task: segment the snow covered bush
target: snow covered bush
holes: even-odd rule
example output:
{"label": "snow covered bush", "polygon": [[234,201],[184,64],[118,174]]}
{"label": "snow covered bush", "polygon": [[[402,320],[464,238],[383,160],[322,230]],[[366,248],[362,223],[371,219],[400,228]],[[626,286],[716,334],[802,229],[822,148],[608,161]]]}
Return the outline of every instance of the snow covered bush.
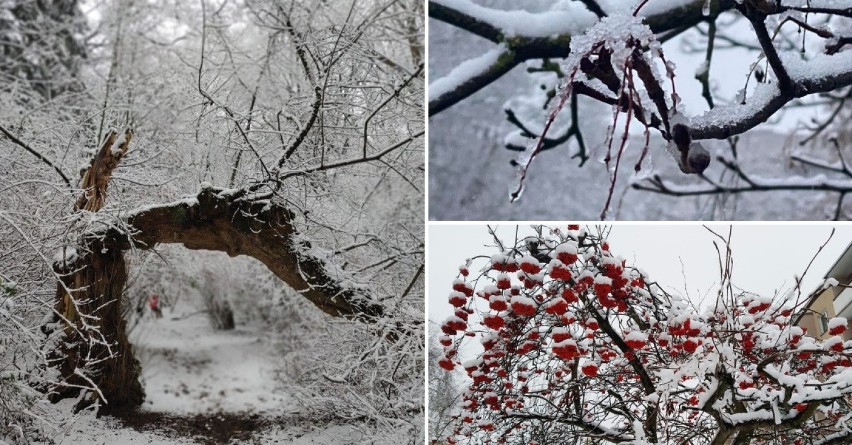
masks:
{"label": "snow covered bush", "polygon": [[[422,285],[424,278],[421,272],[407,279],[394,310],[395,319],[380,320],[374,324],[322,323],[322,316],[314,308],[284,296],[278,308],[273,308],[283,347],[287,349],[279,378],[279,386],[294,395],[303,414],[314,419],[325,419],[331,422],[363,422],[378,440],[397,440],[404,437],[419,441],[423,437],[424,417],[423,345],[425,336],[422,323]],[[295,312],[291,317],[280,316]]]}
{"label": "snow covered bush", "polygon": [[[831,320],[831,337],[819,342],[792,322],[802,309],[793,291],[772,297],[739,292],[731,283],[731,254],[720,256],[720,282],[716,300],[701,308],[667,292],[648,275],[616,254],[618,247],[607,244],[606,231],[572,227],[536,227],[537,234],[509,245],[496,240],[500,250],[492,256],[478,256],[465,266],[452,286],[451,303],[458,309],[441,325],[443,352],[433,359],[445,370],[463,369],[472,380],[463,394],[463,408],[446,440],[450,443],[560,443],[577,442],[649,444],[779,444],[846,443],[852,435],[852,380],[852,344],[839,337],[846,328],[844,321]],[[476,358],[460,360],[460,349],[469,352],[476,341],[483,350]]]}
{"label": "snow covered bush", "polygon": [[0,274],[0,422],[0,441],[9,441],[24,438],[24,429],[29,429],[34,419],[24,413],[30,410],[38,396],[27,385],[26,367],[22,372],[13,365],[12,357],[21,353],[17,349],[26,345],[19,339],[21,332],[15,323],[19,321],[14,314],[14,302],[13,297],[17,292],[15,283],[3,279]]}
{"label": "snow covered bush", "polygon": [[[45,397],[49,389],[61,384],[61,379],[49,366],[49,351],[55,347],[58,336],[52,331],[53,325],[46,322],[52,297],[53,285],[46,285],[45,279],[52,276],[34,251],[27,249],[19,249],[22,233],[12,234],[5,229],[15,230],[8,224],[0,224],[0,255],[6,259],[0,264],[0,443],[27,444],[35,440],[50,441],[62,436],[63,429],[73,417],[70,413],[58,414]],[[0,209],[0,221],[10,222],[10,212]]]}

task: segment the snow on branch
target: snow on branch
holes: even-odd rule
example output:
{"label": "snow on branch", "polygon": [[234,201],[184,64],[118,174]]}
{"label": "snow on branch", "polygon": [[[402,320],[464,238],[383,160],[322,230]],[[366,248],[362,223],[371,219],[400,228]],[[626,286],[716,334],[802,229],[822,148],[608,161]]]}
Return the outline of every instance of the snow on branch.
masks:
{"label": "snow on branch", "polygon": [[[569,45],[572,37],[583,33],[597,22],[598,15],[579,2],[573,2],[562,5],[564,9],[537,13],[522,11],[502,11],[473,4],[468,0],[429,0],[429,17],[460,28],[496,43],[507,45],[499,57],[504,62],[486,71],[470,72],[471,76],[467,80],[455,79],[452,83],[456,88],[438,95],[429,95],[429,114],[434,115],[463,100],[496,80],[524,61],[545,58],[563,58],[569,56]],[[670,2],[651,2],[643,9],[641,14],[650,28],[656,33],[680,29],[697,23],[705,19],[703,11],[705,0]],[[714,13],[732,9],[736,3],[732,0],[720,0]]]}
{"label": "snow on branch", "polygon": [[430,14],[432,14],[432,7],[436,8],[435,14],[445,14],[458,16],[459,20],[463,20],[483,37],[498,41],[502,37],[545,38],[562,34],[578,34],[596,22],[597,16],[580,3],[576,2],[566,3],[561,9],[540,13],[533,13],[522,10],[505,11],[481,6],[473,3],[468,0],[431,0],[430,5]]}
{"label": "snow on branch", "polygon": [[[431,0],[429,16],[497,43],[497,47],[456,67],[449,74],[433,83],[429,98],[430,115],[441,112],[478,91],[526,60],[543,59],[539,66],[530,67],[527,71],[554,73],[558,81],[551,86],[542,85],[545,114],[541,131],[531,131],[514,110],[506,109],[509,122],[520,129],[516,134],[534,140],[515,163],[518,167],[517,185],[511,188],[510,200],[520,199],[530,162],[542,151],[576,138],[581,162],[586,156],[585,144],[576,123],[576,95],[584,95],[611,106],[613,116],[603,141],[605,163],[610,177],[609,192],[599,218],[606,219],[613,197],[620,163],[635,123],[644,126],[644,141],[633,170],[638,173],[651,151],[651,130],[659,132],[682,173],[703,177],[712,187],[693,190],[674,190],[656,178],[649,180],[651,189],[676,196],[766,190],[817,190],[840,193],[835,218],[840,218],[843,199],[849,191],[847,178],[788,178],[780,181],[752,179],[731,162],[722,159],[723,166],[748,185],[732,188],[716,184],[702,176],[714,158],[699,141],[707,139],[728,139],[766,122],[788,104],[812,95],[823,97],[852,86],[852,52],[846,48],[852,37],[841,22],[851,9],[832,2],[770,2],[751,0],[669,0],[608,3],[599,11],[595,11],[596,2],[561,2],[550,11],[537,14],[513,11],[500,11],[472,4],[467,0]],[[760,52],[737,99],[720,107],[713,97],[709,73],[718,26],[729,26],[719,14],[732,10],[733,20],[744,19],[752,26],[751,50]],[[699,116],[687,116],[676,89],[676,65],[662,54],[662,43],[702,22],[707,23],[707,48],[702,50],[705,60],[694,77],[701,82],[710,110]],[[570,98],[573,125],[559,137],[546,135]],[[782,28],[786,25],[796,27],[804,36],[815,35],[818,42],[799,46]],[[519,151],[521,137],[507,140],[506,148]],[[573,12],[563,19],[561,8]],[[809,13],[821,14],[808,22]],[[844,99],[832,114],[836,118]],[[530,25],[519,27],[519,19]],[[657,72],[665,66],[664,77]],[[757,86],[749,87],[752,78]]]}
{"label": "snow on branch", "polygon": [[429,101],[439,103],[447,100],[448,96],[456,94],[456,90],[465,90],[465,84],[472,83],[476,84],[491,79],[496,79],[513,67],[514,58],[505,44],[501,44],[496,47],[475,58],[466,61],[460,64],[443,77],[437,79],[429,84]]}
{"label": "snow on branch", "polygon": [[702,182],[697,184],[670,184],[659,175],[634,183],[632,188],[672,196],[687,196],[776,191],[823,191],[837,194],[837,202],[833,216],[834,220],[848,219],[848,216],[844,215],[843,206],[846,196],[852,193],[852,169],[841,148],[835,140],[835,146],[839,159],[839,163],[830,163],[800,155],[793,155],[790,161],[817,169],[821,174],[809,176],[791,176],[781,179],[760,177],[749,173],[734,159],[718,156],[717,161],[727,170],[743,181],[744,185],[731,185],[716,181],[704,174],[698,175]]}
{"label": "snow on branch", "polygon": [[832,55],[820,54],[807,61],[803,61],[788,53],[783,54],[781,59],[793,83],[789,92],[782,91],[776,83],[763,83],[758,85],[752,95],[742,102],[713,108],[701,116],[691,118],[688,123],[690,136],[694,139],[724,139],[733,135],[740,134],[764,122],[790,101],[813,94],[833,91],[837,89],[852,85],[852,51],[846,51]]}

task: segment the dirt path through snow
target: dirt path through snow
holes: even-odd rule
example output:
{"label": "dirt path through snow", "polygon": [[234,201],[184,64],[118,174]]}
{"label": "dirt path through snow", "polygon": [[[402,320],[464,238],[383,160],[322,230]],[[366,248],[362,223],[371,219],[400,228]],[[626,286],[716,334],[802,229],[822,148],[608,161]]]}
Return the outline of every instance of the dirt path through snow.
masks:
{"label": "dirt path through snow", "polygon": [[142,366],[142,379],[146,392],[146,400],[142,410],[180,414],[190,414],[228,412],[261,413],[274,416],[292,413],[286,396],[273,391],[275,371],[280,357],[269,338],[261,332],[241,327],[229,331],[213,330],[200,305],[183,298],[174,308],[165,308],[163,318],[157,319],[147,315],[133,331],[130,337]]}

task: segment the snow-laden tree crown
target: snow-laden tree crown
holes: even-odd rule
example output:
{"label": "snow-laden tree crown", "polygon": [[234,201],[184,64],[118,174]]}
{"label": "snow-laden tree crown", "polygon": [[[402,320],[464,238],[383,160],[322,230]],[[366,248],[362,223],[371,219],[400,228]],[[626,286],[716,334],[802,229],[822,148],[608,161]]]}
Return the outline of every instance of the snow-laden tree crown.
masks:
{"label": "snow-laden tree crown", "polygon": [[[431,358],[447,371],[461,369],[469,376],[460,411],[446,439],[449,443],[566,443],[695,444],[775,444],[846,443],[852,435],[852,414],[849,397],[852,392],[852,341],[844,341],[847,319],[830,319],[825,340],[816,339],[794,322],[808,301],[798,289],[771,297],[738,291],[731,282],[732,261],[730,245],[720,236],[720,284],[715,300],[703,308],[668,293],[641,269],[628,263],[606,239],[606,230],[572,227],[535,227],[536,235],[512,242],[495,238],[495,250],[462,263],[448,298],[456,313],[441,324],[443,353]],[[474,359],[459,359],[459,348],[471,349],[469,342],[480,343],[482,352]]]}

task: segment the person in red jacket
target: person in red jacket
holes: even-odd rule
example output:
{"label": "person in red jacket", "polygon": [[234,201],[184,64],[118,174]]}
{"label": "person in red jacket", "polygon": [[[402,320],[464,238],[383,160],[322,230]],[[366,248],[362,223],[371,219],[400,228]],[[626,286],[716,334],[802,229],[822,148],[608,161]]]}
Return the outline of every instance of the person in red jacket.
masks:
{"label": "person in red jacket", "polygon": [[154,314],[156,318],[162,318],[162,313],[161,308],[159,303],[159,299],[158,295],[154,294],[148,298],[148,303],[149,307]]}

